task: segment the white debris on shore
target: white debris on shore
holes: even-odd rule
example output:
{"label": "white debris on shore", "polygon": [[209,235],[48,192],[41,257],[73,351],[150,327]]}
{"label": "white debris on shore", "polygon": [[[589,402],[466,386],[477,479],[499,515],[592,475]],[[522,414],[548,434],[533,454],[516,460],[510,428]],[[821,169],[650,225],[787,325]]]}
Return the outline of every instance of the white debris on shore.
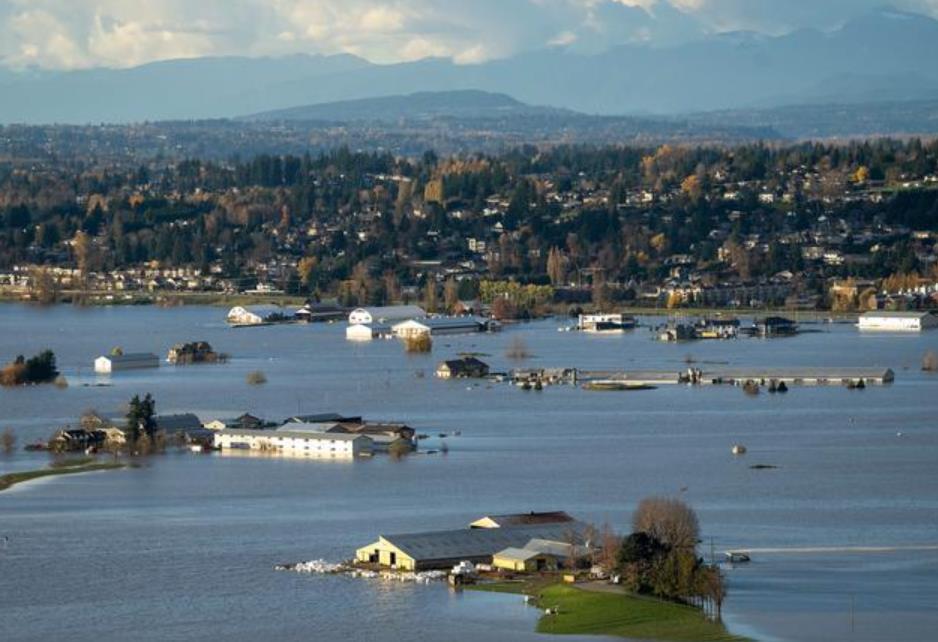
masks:
{"label": "white debris on shore", "polygon": [[320,559],[290,564],[275,565],[275,570],[312,574],[340,574],[350,577],[425,584],[446,580],[447,572],[439,570],[416,572],[410,571],[402,572],[387,570],[377,571],[359,568],[346,563],[333,563]]}

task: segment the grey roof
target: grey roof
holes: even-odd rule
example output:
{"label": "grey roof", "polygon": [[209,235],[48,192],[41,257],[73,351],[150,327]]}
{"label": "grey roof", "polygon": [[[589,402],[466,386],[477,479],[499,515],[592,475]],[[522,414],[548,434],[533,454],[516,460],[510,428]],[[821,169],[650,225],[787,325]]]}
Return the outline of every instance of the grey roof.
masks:
{"label": "grey roof", "polygon": [[318,433],[325,433],[339,424],[333,422],[319,422],[315,423],[305,422],[294,422],[290,421],[276,428],[274,432],[281,434],[287,432]]}
{"label": "grey roof", "polygon": [[336,433],[324,433],[320,431],[312,432],[306,432],[291,430],[278,430],[274,431],[266,430],[256,430],[232,428],[226,428],[217,432],[216,434],[249,437],[282,438],[293,438],[317,440],[352,441],[359,439],[369,439],[367,436],[354,434]]}
{"label": "grey roof", "polygon": [[500,557],[524,561],[533,558],[540,554],[538,551],[525,548],[509,547],[497,552],[496,555]]}
{"label": "grey roof", "polygon": [[161,415],[157,415],[154,420],[158,429],[168,432],[177,432],[198,429],[203,427],[202,423],[196,415],[192,413],[181,413],[183,414]]}
{"label": "grey roof", "polygon": [[490,556],[506,548],[522,548],[524,544],[534,538],[562,541],[567,538],[570,532],[581,533],[585,525],[574,521],[568,523],[515,526],[487,529],[477,529],[467,528],[454,530],[381,536],[387,541],[416,560],[444,560],[462,558],[476,558]]}
{"label": "grey roof", "polygon": [[259,304],[253,305],[240,306],[247,311],[258,315],[262,317],[278,314],[283,315],[289,314],[289,311],[283,307],[271,304]]}
{"label": "grey roof", "polygon": [[525,544],[524,549],[527,550],[550,555],[561,558],[570,556],[572,548],[570,544],[562,541],[558,541],[535,538]]}
{"label": "grey roof", "polygon": [[345,421],[358,421],[362,417],[351,417],[337,413],[332,412],[328,413],[323,413],[292,416],[283,423],[305,423],[309,424],[324,423],[329,423]]}
{"label": "grey roof", "polygon": [[476,328],[481,326],[485,321],[475,317],[448,317],[446,318],[431,318],[409,319],[400,323],[406,323],[410,321],[414,321],[432,329],[463,328]]}
{"label": "grey roof", "polygon": [[149,360],[155,360],[159,361],[159,357],[152,353],[126,353],[118,355],[111,354],[107,355],[102,355],[114,363]]}
{"label": "grey roof", "polygon": [[400,305],[396,306],[370,306],[355,308],[352,312],[360,310],[365,310],[372,316],[373,320],[388,319],[403,319],[411,317],[422,317],[426,315],[426,311],[421,307],[413,305]]}
{"label": "grey roof", "polygon": [[867,318],[923,318],[931,315],[932,313],[928,311],[867,311],[860,316]]}
{"label": "grey roof", "polygon": [[487,518],[502,526],[516,526],[538,524],[565,523],[575,522],[574,518],[563,511],[537,512],[520,513],[493,515],[486,515],[482,519]]}

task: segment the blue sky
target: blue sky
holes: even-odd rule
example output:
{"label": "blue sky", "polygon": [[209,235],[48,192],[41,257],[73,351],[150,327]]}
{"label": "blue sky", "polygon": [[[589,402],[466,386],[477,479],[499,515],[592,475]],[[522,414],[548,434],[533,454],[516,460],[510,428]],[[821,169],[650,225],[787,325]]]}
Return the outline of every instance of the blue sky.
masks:
{"label": "blue sky", "polygon": [[[279,55],[293,53],[352,53],[376,62],[390,63],[432,56],[450,57],[460,63],[471,64],[549,46],[565,46],[591,52],[619,43],[645,42],[662,47],[725,31],[750,30],[774,35],[804,27],[830,29],[859,14],[884,5],[883,0],[0,0],[0,60],[5,66],[68,69],[102,66],[125,67],[163,59],[212,55]],[[938,17],[938,0],[893,0],[891,6]]]}

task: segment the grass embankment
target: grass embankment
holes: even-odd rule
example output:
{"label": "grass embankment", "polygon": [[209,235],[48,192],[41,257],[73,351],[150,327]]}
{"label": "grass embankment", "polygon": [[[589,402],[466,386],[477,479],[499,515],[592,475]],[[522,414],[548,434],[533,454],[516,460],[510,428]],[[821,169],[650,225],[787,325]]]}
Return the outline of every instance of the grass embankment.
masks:
{"label": "grass embankment", "polygon": [[467,587],[477,590],[523,594],[537,596],[537,607],[556,609],[556,614],[542,616],[537,625],[537,633],[558,634],[600,635],[667,642],[743,642],[747,639],[729,634],[722,623],[709,620],[700,610],[693,607],[624,592],[593,591],[549,581],[540,580],[528,582],[511,582],[492,584],[483,584]]}
{"label": "grass embankment", "polygon": [[45,477],[80,473],[104,470],[110,470],[124,468],[127,464],[119,462],[113,462],[95,463],[94,460],[82,459],[84,460],[55,462],[49,468],[37,470],[11,473],[0,476],[0,492],[17,484]]}

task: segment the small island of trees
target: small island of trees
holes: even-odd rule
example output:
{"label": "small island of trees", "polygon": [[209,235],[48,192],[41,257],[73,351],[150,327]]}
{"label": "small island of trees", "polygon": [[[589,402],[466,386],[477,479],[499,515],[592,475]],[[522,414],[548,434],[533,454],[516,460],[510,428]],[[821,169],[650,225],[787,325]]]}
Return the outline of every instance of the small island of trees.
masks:
{"label": "small island of trees", "polygon": [[0,386],[16,386],[34,384],[50,383],[54,382],[59,374],[54,353],[50,350],[45,350],[27,360],[23,355],[17,356],[13,362],[7,364],[0,372]]}

